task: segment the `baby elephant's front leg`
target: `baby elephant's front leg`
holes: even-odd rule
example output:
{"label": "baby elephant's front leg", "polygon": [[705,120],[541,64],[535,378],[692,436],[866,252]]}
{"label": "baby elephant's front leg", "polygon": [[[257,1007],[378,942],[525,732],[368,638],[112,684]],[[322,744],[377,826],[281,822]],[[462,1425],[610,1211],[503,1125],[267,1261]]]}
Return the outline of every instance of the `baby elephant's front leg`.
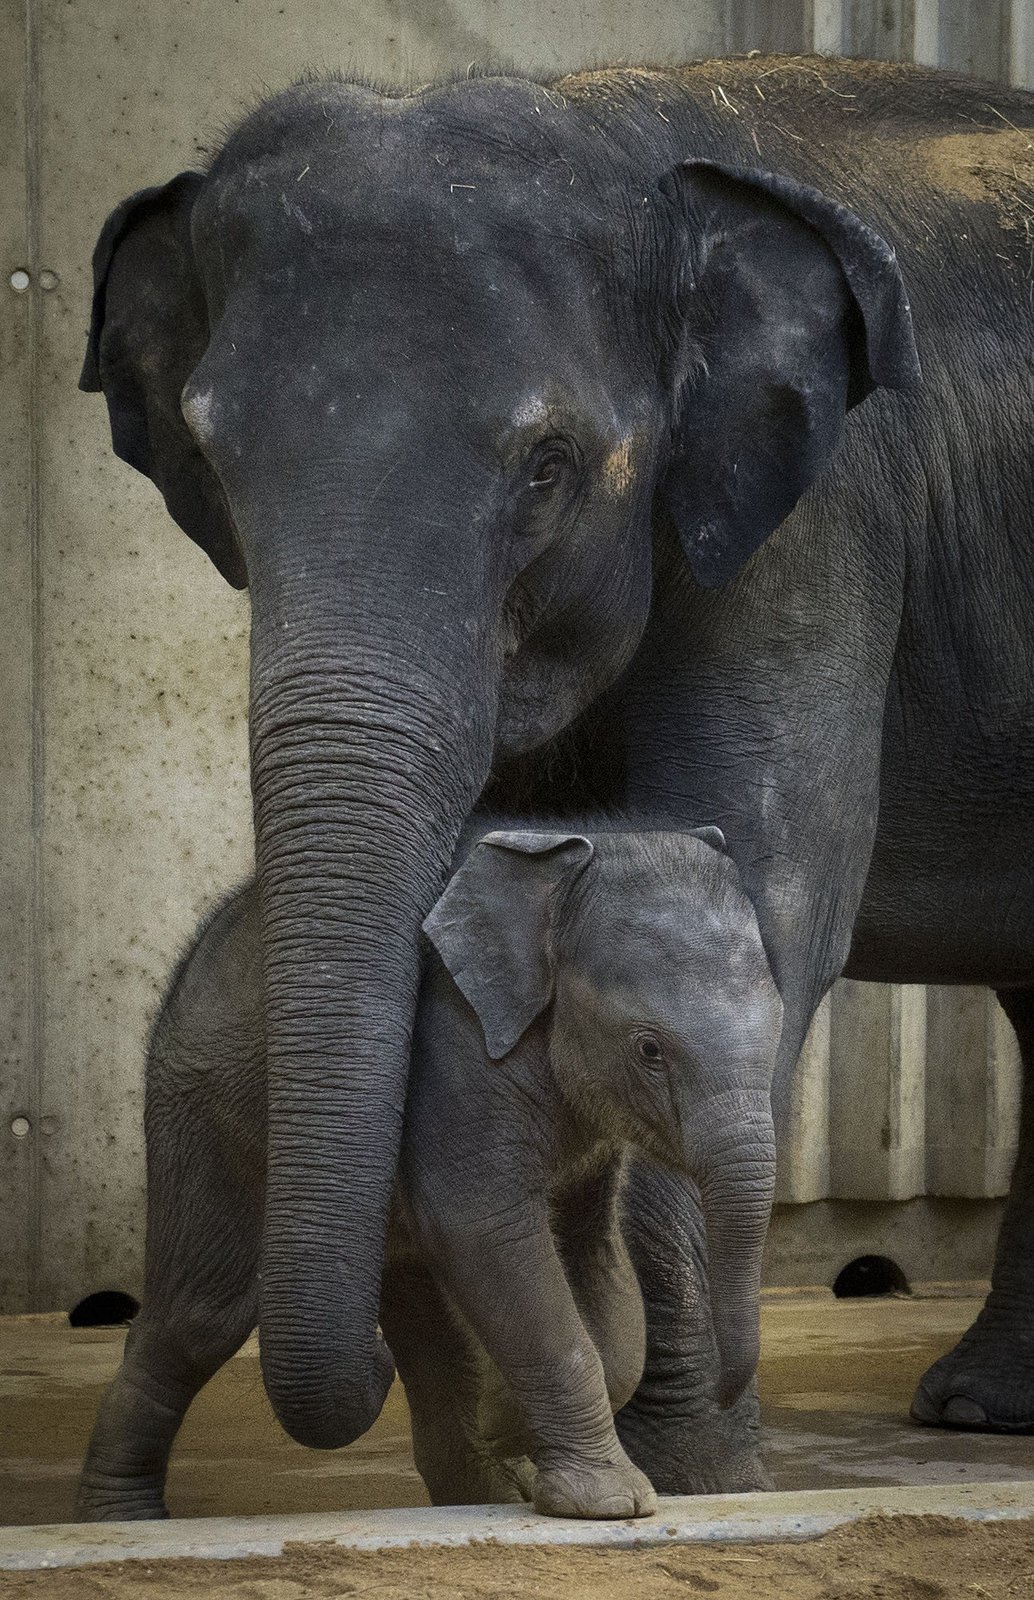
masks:
{"label": "baby elephant's front leg", "polygon": [[532,1498],[539,1512],[561,1516],[626,1518],[648,1515],[656,1509],[656,1497],[647,1477],[628,1459],[616,1435],[601,1360],[581,1320],[551,1234],[547,1215],[536,1206],[524,1206],[489,1219],[475,1239],[467,1229],[437,1233],[437,1255],[446,1286],[514,1393],[532,1438],[536,1475]]}

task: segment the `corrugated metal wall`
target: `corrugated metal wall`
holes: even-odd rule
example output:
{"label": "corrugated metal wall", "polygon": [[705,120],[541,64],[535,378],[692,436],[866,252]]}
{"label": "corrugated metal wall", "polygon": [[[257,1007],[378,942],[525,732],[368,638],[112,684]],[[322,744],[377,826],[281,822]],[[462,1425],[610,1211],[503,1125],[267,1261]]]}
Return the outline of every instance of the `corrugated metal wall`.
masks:
{"label": "corrugated metal wall", "polygon": [[888,986],[841,981],[824,1001],[813,1023],[795,1081],[793,1125],[782,1147],[778,1199],[790,1203],[825,1199],[899,1201],[922,1195],[971,1199],[1005,1196],[1016,1151],[1019,1102],[1019,1057],[1012,1029],[991,993],[985,989]]}
{"label": "corrugated metal wall", "polygon": [[[165,975],[201,909],[247,869],[251,848],[245,741],[247,608],[170,523],[153,488],[111,456],[102,403],[75,391],[89,297],[89,258],[101,219],[124,194],[196,162],[198,147],[263,86],[279,86],[312,64],[412,78],[499,59],[542,73],[613,60],[677,60],[729,51],[810,49],[917,59],[1034,86],[1034,29],[1030,0],[476,0],[163,0],[0,0],[0,551],[0,804],[0,1310],[65,1306],[97,1287],[138,1285],[142,1250],[141,1070],[145,1029]],[[863,988],[841,984],[816,1020],[798,1086],[798,1110],[782,1169],[783,1196],[794,1201],[1004,1192],[1015,1138],[1016,1069],[1008,1029],[983,993]],[[825,1274],[829,1207],[793,1205],[776,1228],[807,1275]],[[954,1270],[961,1227],[983,1262],[996,1207],[978,1201],[940,1233],[944,1270]],[[935,1232],[916,1232],[914,1206],[882,1206],[878,1215],[915,1240],[919,1271]],[[856,1243],[871,1239],[877,1215],[838,1201]]]}

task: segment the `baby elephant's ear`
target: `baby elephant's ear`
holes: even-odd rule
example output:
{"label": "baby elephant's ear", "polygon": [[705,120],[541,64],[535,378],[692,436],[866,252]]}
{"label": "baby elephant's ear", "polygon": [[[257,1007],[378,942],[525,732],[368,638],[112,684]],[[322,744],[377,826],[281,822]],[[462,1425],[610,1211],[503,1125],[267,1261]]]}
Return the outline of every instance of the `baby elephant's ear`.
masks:
{"label": "baby elephant's ear", "polygon": [[553,986],[552,920],[559,900],[593,855],[593,844],[583,836],[552,832],[509,831],[489,833],[477,844],[455,874],[422,927],[481,1023],[489,1056],[495,1061],[508,1053],[552,998]]}

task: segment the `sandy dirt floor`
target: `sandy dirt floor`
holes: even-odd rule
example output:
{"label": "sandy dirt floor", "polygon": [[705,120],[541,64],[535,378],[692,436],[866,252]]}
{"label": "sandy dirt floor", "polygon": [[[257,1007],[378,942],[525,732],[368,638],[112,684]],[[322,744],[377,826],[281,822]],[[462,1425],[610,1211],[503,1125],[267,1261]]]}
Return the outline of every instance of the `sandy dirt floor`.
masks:
{"label": "sandy dirt floor", "polygon": [[[684,1546],[659,1550],[523,1549],[494,1546],[359,1553],[323,1546],[294,1546],[282,1557],[232,1562],[135,1562],[76,1569],[0,1574],[0,1595],[39,1600],[180,1600],[328,1600],[357,1595],[386,1600],[681,1600],[693,1595],[771,1600],[1034,1600],[1034,1523],[976,1525],[933,1518],[873,1519],[815,1541],[789,1545]],[[1034,1438],[1002,1438],[919,1429],[908,1423],[907,1406],[917,1376],[971,1321],[980,1301],[955,1297],[837,1301],[827,1294],[772,1292],[764,1302],[762,1380],[767,1461],[779,1488],[1034,1479]],[[301,1449],[284,1436],[268,1411],[253,1343],[223,1370],[198,1400],[183,1428],[170,1475],[169,1506],[177,1516],[325,1511],[427,1503],[412,1462],[404,1396],[397,1385],[375,1429],[348,1450],[324,1454]],[[76,1473],[100,1394],[120,1359],[120,1330],[74,1330],[55,1317],[0,1320],[0,1522],[56,1522],[68,1518]]]}
{"label": "sandy dirt floor", "polygon": [[[924,1429],[909,1424],[906,1409],[916,1380],[929,1362],[950,1347],[979,1307],[975,1299],[933,1298],[836,1301],[832,1297],[780,1292],[765,1297],[761,1375],[767,1459],[778,1489],[1034,1479],[1034,1438],[985,1436]],[[196,1401],[180,1435],[169,1476],[168,1503],[174,1516],[250,1514],[422,1505],[428,1502],[411,1458],[405,1397],[397,1385],[376,1427],[352,1448],[330,1453],[306,1451],[284,1436],[268,1409],[253,1343],[224,1369]],[[100,1395],[118,1363],[122,1330],[70,1330],[64,1318],[0,1318],[0,1523],[53,1523],[70,1518],[74,1484]]]}
{"label": "sandy dirt floor", "polygon": [[379,1553],[346,1552],[325,1546],[296,1546],[281,1557],[232,1562],[138,1562],[64,1571],[4,1574],[0,1579],[0,1593],[29,1600],[181,1600],[337,1600],[345,1595],[390,1600],[641,1600],[688,1600],[695,1596],[724,1596],[726,1600],[821,1600],[1021,1600],[1034,1594],[1034,1533],[1031,1522],[976,1524],[929,1518],[871,1519],[807,1543],[614,1551],[479,1546],[447,1550],[406,1549]]}

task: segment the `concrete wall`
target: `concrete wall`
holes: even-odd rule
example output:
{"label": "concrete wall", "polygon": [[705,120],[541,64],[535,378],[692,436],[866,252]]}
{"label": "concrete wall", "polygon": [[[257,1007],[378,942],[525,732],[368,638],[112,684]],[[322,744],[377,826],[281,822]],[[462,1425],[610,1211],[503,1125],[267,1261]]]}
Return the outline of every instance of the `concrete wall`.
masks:
{"label": "concrete wall", "polygon": [[[111,456],[102,400],[76,393],[89,295],[88,262],[100,221],[125,193],[186,167],[241,104],[314,64],[418,78],[500,57],[542,71],[619,58],[663,60],[752,48],[811,48],[935,60],[1017,82],[1034,79],[1034,34],[1027,0],[634,0],[175,0],[0,0],[0,358],[0,537],[5,581],[0,592],[0,778],[3,896],[0,908],[0,1310],[61,1307],[102,1286],[138,1287],[142,1239],[141,1064],[144,1033],[166,970],[202,908],[247,870],[251,852],[245,729],[247,600],[233,595],[165,515],[154,489]],[[890,1199],[931,1192],[991,1196],[1003,1192],[1014,1135],[1014,1066],[997,1017],[982,995],[843,987],[816,1023],[801,1084],[799,1119],[784,1162],[784,1197],[820,1206],[831,1196]],[[987,1251],[986,1201],[978,1229],[975,1257]],[[21,292],[9,279],[21,270],[30,278]]]}

